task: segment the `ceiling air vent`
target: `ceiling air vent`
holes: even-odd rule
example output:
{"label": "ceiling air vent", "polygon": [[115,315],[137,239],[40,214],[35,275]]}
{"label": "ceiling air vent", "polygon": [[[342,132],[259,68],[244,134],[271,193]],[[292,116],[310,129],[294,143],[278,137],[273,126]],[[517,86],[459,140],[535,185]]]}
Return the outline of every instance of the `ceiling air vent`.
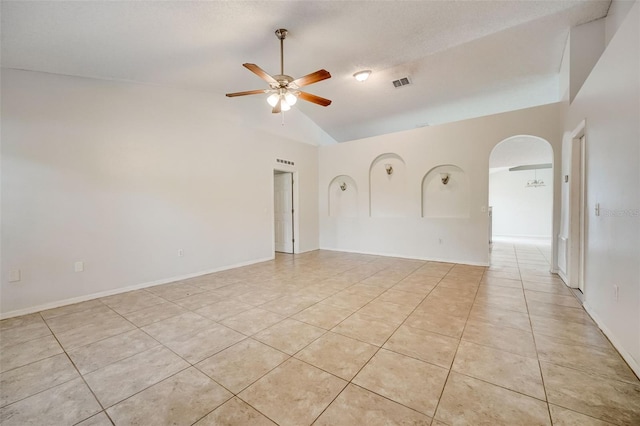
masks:
{"label": "ceiling air vent", "polygon": [[402,78],[401,78],[392,82],[395,88],[399,88],[403,86],[410,85],[411,83],[409,77],[404,77]]}

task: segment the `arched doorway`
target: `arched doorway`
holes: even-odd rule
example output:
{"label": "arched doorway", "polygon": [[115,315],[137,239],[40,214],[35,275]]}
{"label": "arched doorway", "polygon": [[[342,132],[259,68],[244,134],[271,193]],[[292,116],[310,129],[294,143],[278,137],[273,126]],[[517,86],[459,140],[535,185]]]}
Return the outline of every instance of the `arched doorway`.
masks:
{"label": "arched doorway", "polygon": [[505,139],[495,146],[490,155],[489,164],[489,203],[491,215],[491,241],[496,242],[516,244],[532,244],[546,246],[551,250],[553,227],[553,148],[545,139],[529,135],[519,135]]}

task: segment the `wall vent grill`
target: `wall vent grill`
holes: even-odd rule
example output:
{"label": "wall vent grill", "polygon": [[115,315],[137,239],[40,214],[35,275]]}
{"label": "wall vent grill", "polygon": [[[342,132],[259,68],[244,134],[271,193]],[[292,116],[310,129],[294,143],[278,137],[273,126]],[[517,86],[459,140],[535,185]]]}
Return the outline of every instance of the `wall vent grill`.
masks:
{"label": "wall vent grill", "polygon": [[296,164],[293,161],[281,159],[277,158],[279,159],[276,159],[277,162],[283,164],[290,165],[292,166]]}
{"label": "wall vent grill", "polygon": [[395,88],[399,88],[411,84],[409,77],[403,77],[392,82]]}

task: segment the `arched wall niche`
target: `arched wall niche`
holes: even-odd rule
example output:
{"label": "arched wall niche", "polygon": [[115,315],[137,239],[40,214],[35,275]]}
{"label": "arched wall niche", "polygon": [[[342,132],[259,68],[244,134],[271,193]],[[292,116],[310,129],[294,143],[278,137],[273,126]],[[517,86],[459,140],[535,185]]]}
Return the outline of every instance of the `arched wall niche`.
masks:
{"label": "arched wall niche", "polygon": [[354,179],[347,175],[340,175],[333,178],[328,186],[329,208],[329,217],[349,217],[353,218],[358,216],[358,188]]}
{"label": "arched wall niche", "polygon": [[[370,217],[377,217],[386,218],[397,217],[408,217],[408,207],[406,166],[404,161],[398,154],[392,153],[385,153],[375,158],[371,164],[369,173],[370,209]],[[391,174],[386,170],[391,167]]]}
{"label": "arched wall niche", "polygon": [[429,218],[470,218],[470,186],[468,177],[464,170],[455,165],[449,164],[435,166],[425,175],[422,181],[422,217]]}

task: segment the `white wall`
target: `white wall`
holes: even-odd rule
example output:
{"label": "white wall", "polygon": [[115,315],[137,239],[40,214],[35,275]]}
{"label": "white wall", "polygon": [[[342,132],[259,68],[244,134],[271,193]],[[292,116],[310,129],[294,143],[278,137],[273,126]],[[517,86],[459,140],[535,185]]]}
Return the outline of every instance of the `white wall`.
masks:
{"label": "white wall", "polygon": [[[486,209],[488,202],[489,156],[495,145],[507,138],[517,135],[531,135],[540,137],[550,142],[554,148],[554,161],[559,163],[560,156],[562,109],[560,103],[521,110],[453,123],[417,129],[348,142],[319,148],[320,228],[320,248],[429,259],[435,259],[467,263],[486,264],[488,260],[488,220]],[[448,217],[434,218],[422,217],[422,182],[428,171],[440,165],[458,166],[467,176],[470,184],[469,217]],[[373,217],[361,213],[369,210],[369,176],[370,166],[378,156],[386,153],[395,153],[406,162],[406,201],[408,216],[403,218]],[[327,189],[335,177],[340,175],[350,175],[358,185],[358,218],[329,217]],[[559,203],[559,190],[555,190],[555,201]],[[558,215],[553,223],[557,226]],[[557,175],[553,181],[560,181]]]}
{"label": "white wall", "polygon": [[605,42],[607,46],[619,28],[636,1],[637,0],[613,0],[607,13],[605,24]]}
{"label": "white wall", "polygon": [[570,32],[566,40],[563,54],[560,67],[558,81],[558,99],[562,102],[568,102],[570,95],[570,68],[571,62],[570,57],[571,35]]}
{"label": "white wall", "polygon": [[545,182],[546,186],[538,187],[526,187],[527,181],[534,179],[534,170],[517,171],[501,170],[490,173],[489,178],[490,189],[489,194],[490,204],[493,208],[493,236],[544,238],[551,240],[552,232],[553,188],[553,169],[541,169],[536,171],[537,179]]}
{"label": "white wall", "polygon": [[593,21],[575,27],[570,30],[570,48],[569,52],[570,62],[570,78],[569,82],[570,90],[570,101],[572,102],[604,50],[605,46],[605,18]]}
{"label": "white wall", "polygon": [[[328,141],[325,134],[293,109],[282,127],[279,116],[272,117],[267,104],[257,99],[228,99],[221,95],[13,70],[2,70],[2,272],[0,313],[4,316],[81,297],[252,262],[273,257],[273,169],[277,167],[298,172],[300,225],[298,240],[302,251],[318,249],[317,144]],[[21,269],[23,279],[18,283],[7,283],[10,269]],[[85,272],[72,272],[75,261],[85,262]],[[294,167],[276,163],[276,157],[294,161]],[[177,257],[177,249],[184,249],[184,257]]]}
{"label": "white wall", "polygon": [[[586,121],[585,133],[586,143],[586,213],[585,306],[618,349],[635,370],[636,374],[640,374],[640,220],[639,212],[640,204],[640,128],[639,124],[640,110],[640,42],[639,38],[640,6],[637,1],[619,28],[568,110],[563,145],[563,174],[569,174],[571,179],[578,179],[570,167],[571,143],[570,135],[582,120]],[[568,195],[563,191],[563,218],[560,236],[568,237]],[[601,216],[595,216],[595,204],[600,204]],[[614,285],[619,286],[619,298],[615,300]]]}

